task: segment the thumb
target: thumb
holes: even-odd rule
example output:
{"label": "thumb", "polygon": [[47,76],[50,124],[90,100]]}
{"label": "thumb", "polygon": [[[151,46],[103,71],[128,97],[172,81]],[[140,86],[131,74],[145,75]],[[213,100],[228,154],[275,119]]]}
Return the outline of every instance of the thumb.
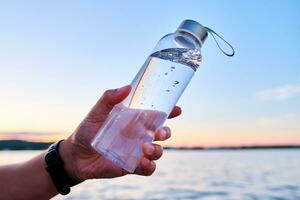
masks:
{"label": "thumb", "polygon": [[121,102],[127,97],[131,90],[131,85],[126,85],[126,86],[116,89],[112,89],[105,91],[101,98],[98,101],[89,113],[87,117],[90,120],[95,121],[99,121],[104,120],[109,113],[115,105]]}

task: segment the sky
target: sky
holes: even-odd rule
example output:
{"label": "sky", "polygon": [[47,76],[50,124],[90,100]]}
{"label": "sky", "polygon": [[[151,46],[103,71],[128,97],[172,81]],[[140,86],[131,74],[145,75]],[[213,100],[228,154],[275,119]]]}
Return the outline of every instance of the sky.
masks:
{"label": "sky", "polygon": [[0,139],[20,139],[50,141],[65,137],[73,132],[92,106],[106,89],[116,88],[129,84],[160,38],[175,31],[178,25],[185,19],[192,19],[215,30],[235,47],[236,55],[231,58],[224,56],[218,49],[212,38],[209,36],[202,48],[203,62],[178,103],[182,108],[183,112],[181,116],[166,123],[172,130],[172,137],[163,144],[174,146],[195,146],[287,144],[300,144],[300,1],[170,1],[60,1],[1,1],[0,9]]}

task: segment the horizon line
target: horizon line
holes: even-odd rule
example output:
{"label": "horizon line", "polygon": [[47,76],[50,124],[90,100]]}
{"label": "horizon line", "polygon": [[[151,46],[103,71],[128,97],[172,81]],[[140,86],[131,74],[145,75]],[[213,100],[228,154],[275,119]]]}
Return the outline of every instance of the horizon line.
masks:
{"label": "horizon line", "polygon": [[[260,148],[300,148],[300,143],[296,144],[291,144],[283,143],[281,144],[261,144],[241,145],[214,145],[210,146],[200,145],[195,145],[191,146],[185,145],[169,145],[162,147],[165,149],[204,149],[202,150],[209,149],[235,149]],[[39,143],[48,144],[56,142],[57,141],[33,141],[21,139],[0,139],[0,143],[2,141],[17,141],[29,143]]]}

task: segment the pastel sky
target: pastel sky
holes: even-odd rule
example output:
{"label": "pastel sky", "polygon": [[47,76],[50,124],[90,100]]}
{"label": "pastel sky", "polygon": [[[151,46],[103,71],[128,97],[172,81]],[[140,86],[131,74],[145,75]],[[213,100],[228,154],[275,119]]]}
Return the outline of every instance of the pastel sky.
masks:
{"label": "pastel sky", "polygon": [[165,145],[195,146],[270,144],[300,144],[300,1],[172,1],[56,1],[1,1],[0,9],[0,139],[23,138],[31,140],[53,140],[64,137],[72,132],[97,100],[106,89],[119,87],[130,83],[136,73],[159,39],[167,33],[174,32],[183,19],[193,19],[216,30],[235,47],[236,56],[232,58],[224,57],[210,36],[202,47],[203,63],[178,103],[183,108],[183,114],[179,118],[166,122],[173,130],[172,138]]}

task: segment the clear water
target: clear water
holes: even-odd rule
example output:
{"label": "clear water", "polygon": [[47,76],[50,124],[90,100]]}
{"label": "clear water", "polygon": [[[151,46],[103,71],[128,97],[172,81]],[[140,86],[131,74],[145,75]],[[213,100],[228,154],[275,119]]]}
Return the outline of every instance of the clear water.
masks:
{"label": "clear water", "polygon": [[164,60],[168,60],[175,63],[178,63],[191,67],[195,72],[199,66],[200,65],[202,60],[201,53],[198,49],[178,48],[168,48],[170,49],[165,49],[154,53],[150,56],[153,57],[159,58]]}
{"label": "clear water", "polygon": [[[192,151],[188,150],[181,151],[171,150],[166,150],[161,159],[157,161],[157,168],[153,175],[149,177],[145,177],[130,175],[115,179],[90,180],[72,188],[72,192],[66,196],[59,195],[53,200],[83,200],[92,200],[96,199],[109,200],[117,199],[124,200],[182,200],[180,199],[210,200],[300,200],[300,149],[296,150],[277,150],[256,150],[200,151],[196,150]],[[39,151],[0,151],[0,165],[26,160],[40,153]]]}
{"label": "clear water", "polygon": [[201,62],[201,56],[200,51],[196,49],[176,48],[170,48],[152,54],[147,60],[135,78],[132,83],[133,88],[132,92],[129,96],[129,107],[132,108],[146,109],[157,110],[169,114],[187,86]]}
{"label": "clear water", "polygon": [[201,55],[199,51],[195,49],[167,49],[155,53],[150,56],[140,70],[132,83],[132,90],[127,100],[129,105],[124,102],[116,105],[92,142],[92,146],[100,153],[120,167],[130,172],[134,171],[143,155],[142,146],[145,142],[152,142],[156,129],[163,125],[168,115],[171,111],[190,81],[196,69],[200,65],[201,59]]}
{"label": "clear water", "polygon": [[165,113],[157,111],[151,110],[132,109],[127,107],[121,103],[114,106],[114,107],[106,121],[97,134],[92,143],[93,148],[117,165],[122,168],[132,173],[138,165],[143,154],[142,147],[144,143],[148,142],[152,142],[154,138],[154,133],[158,127],[162,125],[167,117]]}

